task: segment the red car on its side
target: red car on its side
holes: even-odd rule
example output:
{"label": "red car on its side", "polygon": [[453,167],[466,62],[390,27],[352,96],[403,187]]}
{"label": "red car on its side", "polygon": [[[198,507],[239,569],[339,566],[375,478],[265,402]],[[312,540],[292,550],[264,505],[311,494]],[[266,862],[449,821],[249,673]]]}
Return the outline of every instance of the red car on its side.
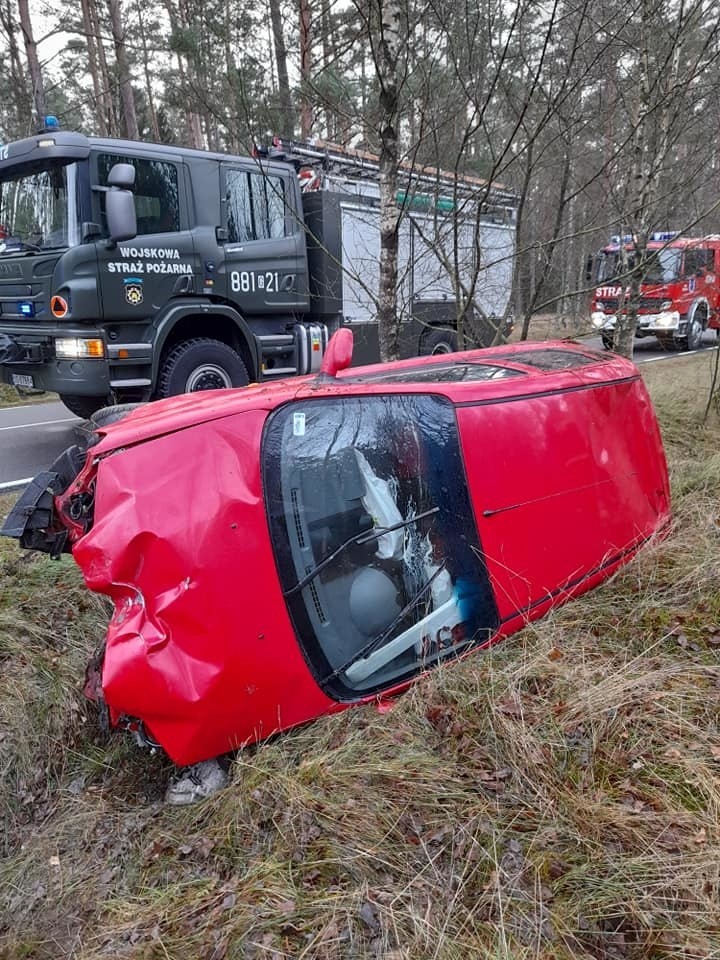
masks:
{"label": "red car on its side", "polygon": [[654,412],[637,369],[625,359],[563,342],[517,345],[348,370],[352,341],[345,329],[332,340],[319,375],[261,386],[181,396],[140,407],[99,432],[101,438],[86,451],[71,450],[28,488],[9,517],[2,532],[55,554],[70,548],[90,588],[112,597],[114,609],[92,695],[106,703],[112,724],[136,730],[182,765],[209,758],[328,713],[397,693],[435,665],[490,644],[608,577],[669,522],[670,504],[665,459]]}

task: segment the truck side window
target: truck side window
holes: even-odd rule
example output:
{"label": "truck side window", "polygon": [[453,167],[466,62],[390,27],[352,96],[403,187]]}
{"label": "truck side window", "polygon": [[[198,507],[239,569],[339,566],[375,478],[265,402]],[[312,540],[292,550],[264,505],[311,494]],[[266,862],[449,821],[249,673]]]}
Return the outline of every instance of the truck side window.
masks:
{"label": "truck side window", "polygon": [[704,249],[694,248],[685,250],[684,271],[684,276],[691,277],[701,272],[714,270],[714,251],[710,249]]}
{"label": "truck side window", "polygon": [[[137,219],[138,235],[173,232],[179,232],[179,205],[178,174],[176,165],[165,161],[153,160],[109,154],[99,154],[98,159],[98,172],[100,184],[105,185],[111,167],[117,163],[128,163],[133,165],[136,171],[136,180],[134,192]],[[101,197],[101,213],[103,229],[106,227],[105,210],[105,193]]]}
{"label": "truck side window", "polygon": [[226,192],[228,231],[229,242],[244,242],[253,240],[282,238],[285,234],[285,199],[284,182],[280,177],[237,170],[228,170],[226,176],[227,187]]}

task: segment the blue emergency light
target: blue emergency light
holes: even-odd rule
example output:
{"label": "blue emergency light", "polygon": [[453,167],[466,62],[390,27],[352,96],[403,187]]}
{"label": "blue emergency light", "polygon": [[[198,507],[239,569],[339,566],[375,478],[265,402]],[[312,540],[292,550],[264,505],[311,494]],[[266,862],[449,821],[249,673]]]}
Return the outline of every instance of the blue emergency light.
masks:
{"label": "blue emergency light", "polygon": [[666,231],[664,232],[656,232],[651,235],[650,239],[654,242],[668,242],[674,239],[679,235],[679,231]]}
{"label": "blue emergency light", "polygon": [[24,301],[17,303],[17,308],[18,312],[21,316],[30,317],[35,316],[35,305],[31,302]]}

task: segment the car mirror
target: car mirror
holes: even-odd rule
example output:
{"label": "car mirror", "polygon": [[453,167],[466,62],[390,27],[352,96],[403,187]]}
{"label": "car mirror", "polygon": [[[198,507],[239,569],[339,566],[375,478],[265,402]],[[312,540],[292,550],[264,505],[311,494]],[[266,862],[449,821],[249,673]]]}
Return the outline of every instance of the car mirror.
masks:
{"label": "car mirror", "polygon": [[347,326],[335,331],[328,344],[320,368],[320,375],[332,377],[336,377],[338,372],[350,366],[352,358],[354,338],[351,330]]}

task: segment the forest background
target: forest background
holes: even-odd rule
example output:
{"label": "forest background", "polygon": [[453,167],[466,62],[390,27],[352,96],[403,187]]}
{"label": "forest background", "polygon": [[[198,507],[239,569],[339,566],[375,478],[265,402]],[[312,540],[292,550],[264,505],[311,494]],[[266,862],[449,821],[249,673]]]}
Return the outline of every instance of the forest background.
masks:
{"label": "forest background", "polygon": [[[317,138],[379,153],[389,185],[400,164],[423,164],[504,184],[518,196],[518,245],[515,263],[513,310],[524,337],[535,315],[553,311],[571,328],[588,324],[587,255],[601,248],[612,234],[635,234],[641,250],[653,230],[708,233],[720,230],[720,198],[717,194],[720,63],[720,23],[710,0],[519,0],[269,0],[267,5],[250,0],[166,0],[149,6],[137,0],[83,0],[50,4],[37,0],[0,0],[0,83],[7,94],[0,101],[0,142],[32,134],[45,113],[56,114],[65,128],[103,136],[124,136],[244,154],[276,133],[286,137]],[[397,220],[384,223],[385,240],[397,234]]]}

